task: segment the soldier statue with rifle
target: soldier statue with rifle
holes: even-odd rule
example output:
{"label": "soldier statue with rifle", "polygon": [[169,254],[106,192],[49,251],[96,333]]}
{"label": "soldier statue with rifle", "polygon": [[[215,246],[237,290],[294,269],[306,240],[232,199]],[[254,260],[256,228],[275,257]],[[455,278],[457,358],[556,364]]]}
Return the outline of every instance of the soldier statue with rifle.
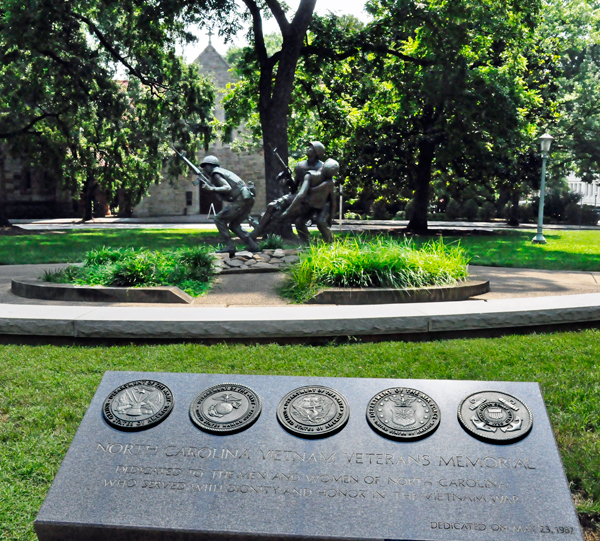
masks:
{"label": "soldier statue with rifle", "polygon": [[[294,201],[299,187],[303,185],[306,175],[310,172],[316,172],[322,169],[325,150],[323,144],[317,141],[311,141],[307,147],[307,159],[297,164],[293,176],[288,166],[278,154],[276,149],[272,149],[284,168],[277,178],[279,184],[286,193],[281,197],[269,203],[259,222],[254,224],[254,229],[250,234],[251,238],[256,239],[272,228],[276,223],[282,230],[285,223],[292,218],[286,211]],[[301,232],[301,239],[306,240],[305,236],[302,234],[306,228],[307,217],[302,224],[301,221],[304,217],[295,213],[294,217],[299,219],[295,223],[297,231]]]}
{"label": "soldier statue with rifle", "polygon": [[231,236],[230,230],[240,237],[245,243],[250,251],[259,251],[258,246],[253,238],[242,228],[241,223],[248,219],[254,200],[255,194],[252,186],[247,186],[243,180],[232,172],[221,167],[218,158],[214,156],[205,156],[200,165],[202,171],[197,168],[182,154],[175,150],[194,171],[199,177],[192,183],[196,186],[202,182],[202,189],[213,192],[221,199],[230,203],[214,216],[214,221],[219,232],[221,243],[225,246],[216,253],[235,253],[236,247]]}

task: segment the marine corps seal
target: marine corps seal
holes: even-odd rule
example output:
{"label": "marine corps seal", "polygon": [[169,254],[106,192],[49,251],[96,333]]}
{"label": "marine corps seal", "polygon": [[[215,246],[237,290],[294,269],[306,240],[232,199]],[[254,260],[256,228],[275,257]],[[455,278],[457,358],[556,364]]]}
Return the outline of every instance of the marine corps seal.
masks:
{"label": "marine corps seal", "polygon": [[329,436],[342,429],[349,419],[349,405],[345,397],[335,390],[325,386],[313,385],[295,389],[283,397],[277,408],[277,417],[281,425],[292,434],[306,438],[317,438]]}
{"label": "marine corps seal", "polygon": [[431,435],[438,427],[441,419],[439,407],[431,397],[421,391],[409,388],[403,388],[397,387],[384,390],[377,394],[369,401],[366,412],[367,421],[376,432],[385,437],[396,440],[417,440]]}
{"label": "marine corps seal", "polygon": [[458,418],[461,425],[470,435],[487,442],[499,444],[506,443],[513,443],[525,437],[531,430],[533,423],[533,416],[527,405],[512,395],[497,391],[482,391],[470,395],[463,399],[458,408]]}
{"label": "marine corps seal", "polygon": [[257,420],[261,412],[261,401],[256,392],[244,385],[231,383],[225,383],[209,387],[194,399],[190,407],[190,417],[194,424],[202,430],[216,434],[232,434],[247,429]]}
{"label": "marine corps seal", "polygon": [[111,392],[104,402],[102,409],[104,418],[109,425],[120,430],[143,430],[154,426],[163,421],[171,412],[174,404],[173,395],[170,389],[162,383],[152,380],[136,380],[122,385]]}

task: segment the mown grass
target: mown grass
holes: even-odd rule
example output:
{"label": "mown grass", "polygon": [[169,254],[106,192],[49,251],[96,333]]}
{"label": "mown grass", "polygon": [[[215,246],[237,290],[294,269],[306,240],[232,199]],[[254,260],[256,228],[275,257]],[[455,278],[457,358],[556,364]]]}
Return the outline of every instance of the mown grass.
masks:
{"label": "mown grass", "polygon": [[89,229],[80,231],[72,230],[47,232],[36,234],[14,235],[0,235],[0,265],[55,263],[68,263],[83,262],[86,252],[106,246],[113,248],[140,248],[152,250],[161,250],[196,246],[203,242],[214,247],[218,246],[217,231],[209,229],[129,229]]}
{"label": "mown grass", "polygon": [[[83,261],[86,252],[105,246],[116,248],[144,248],[152,250],[161,250],[207,243],[215,248],[218,242],[215,230],[169,229],[131,229],[104,229],[102,230],[60,231],[21,235],[0,235],[0,264],[17,264],[75,262]],[[500,266],[557,270],[600,271],[600,231],[569,230],[561,231],[550,230],[544,233],[548,243],[544,245],[532,245],[531,240],[534,235],[533,231],[504,231],[488,236],[472,235],[458,238],[448,237],[444,239],[447,246],[459,240],[474,265]],[[238,239],[238,246],[243,246]]]}
{"label": "mown grass", "polygon": [[582,230],[556,231],[552,230],[543,232],[548,244],[543,245],[530,243],[535,232],[505,231],[489,236],[463,236],[459,238],[446,237],[444,241],[448,244],[459,241],[461,246],[471,258],[471,264],[476,265],[514,267],[553,270],[600,271],[600,231],[586,231]]}
{"label": "mown grass", "polygon": [[187,247],[161,252],[144,249],[102,247],[87,252],[83,266],[71,266],[54,271],[45,270],[42,280],[55,283],[69,283],[82,285],[127,287],[176,286],[192,296],[199,296],[207,291],[210,279],[214,273],[213,266],[214,256],[209,253],[208,246]]}
{"label": "mown grass", "polygon": [[380,287],[401,288],[422,287],[438,285],[451,285],[468,278],[467,260],[463,251],[458,244],[449,247],[445,246],[442,239],[427,242],[418,246],[410,240],[399,240],[382,237],[372,239],[344,237],[331,244],[317,243],[311,244],[305,252],[300,253],[300,261],[288,269],[289,283],[282,291],[285,295],[299,302],[309,299],[321,287]]}
{"label": "mown grass", "polygon": [[539,381],[578,511],[590,517],[600,517],[600,347],[600,331],[590,330],[584,332],[421,343],[400,343],[354,344],[320,347],[266,345],[260,346],[226,345],[208,346],[183,344],[177,345],[108,347],[0,346],[0,539],[14,541],[35,540],[32,523],[55,474],[105,370],[126,370],[210,373],[351,377],[416,378],[462,380]]}

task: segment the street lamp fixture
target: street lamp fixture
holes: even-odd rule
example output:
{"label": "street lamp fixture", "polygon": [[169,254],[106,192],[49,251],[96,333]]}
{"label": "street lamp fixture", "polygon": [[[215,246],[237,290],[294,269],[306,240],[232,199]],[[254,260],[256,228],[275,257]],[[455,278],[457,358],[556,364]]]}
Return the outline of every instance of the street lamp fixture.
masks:
{"label": "street lamp fixture", "polygon": [[545,244],[546,240],[542,234],[543,224],[544,199],[545,193],[546,160],[547,160],[553,138],[552,136],[546,133],[539,138],[542,155],[542,167],[541,180],[539,204],[538,223],[537,232],[536,236],[532,239],[532,242],[538,244]]}

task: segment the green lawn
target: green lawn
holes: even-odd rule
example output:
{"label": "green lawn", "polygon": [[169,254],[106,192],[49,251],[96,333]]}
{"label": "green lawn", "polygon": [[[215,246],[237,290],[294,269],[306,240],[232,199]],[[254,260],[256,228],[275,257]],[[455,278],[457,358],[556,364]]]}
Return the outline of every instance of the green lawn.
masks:
{"label": "green lawn", "polygon": [[596,521],[600,514],[600,347],[600,331],[585,332],[422,343],[401,343],[355,344],[321,347],[292,346],[184,345],[110,347],[0,346],[0,540],[34,540],[32,522],[99,382],[105,370],[132,370],[322,376],[538,381],[541,386],[578,511]]}
{"label": "green lawn", "polygon": [[[600,231],[586,231],[582,230],[558,231],[552,231],[543,232],[548,244],[542,245],[530,243],[535,233],[531,231],[526,232],[516,231],[504,231],[495,235],[485,236],[467,236],[459,238],[461,245],[471,257],[471,264],[475,265],[512,267],[559,270],[600,271]],[[448,237],[444,240],[448,244],[459,239]]]}
{"label": "green lawn", "polygon": [[[21,264],[77,262],[82,261],[88,251],[106,246],[114,248],[124,247],[143,248],[154,250],[161,250],[195,246],[201,243],[217,244],[217,232],[213,229],[114,229],[60,230],[36,234],[16,235],[0,235],[0,264],[6,265]],[[240,240],[239,247],[243,246]]]}
{"label": "green lawn", "polygon": [[[54,263],[82,261],[87,251],[103,246],[145,248],[157,250],[196,245],[200,242],[207,242],[216,246],[217,240],[215,230],[139,229],[107,229],[103,230],[60,231],[16,236],[0,235],[0,264]],[[600,271],[600,231],[549,231],[544,234],[548,242],[545,246],[530,244],[535,232],[505,231],[489,236],[466,236],[460,238],[461,245],[466,249],[473,265],[507,266],[556,270]],[[447,244],[459,240],[448,236],[445,240]],[[238,246],[242,247],[242,243],[238,239]]]}

